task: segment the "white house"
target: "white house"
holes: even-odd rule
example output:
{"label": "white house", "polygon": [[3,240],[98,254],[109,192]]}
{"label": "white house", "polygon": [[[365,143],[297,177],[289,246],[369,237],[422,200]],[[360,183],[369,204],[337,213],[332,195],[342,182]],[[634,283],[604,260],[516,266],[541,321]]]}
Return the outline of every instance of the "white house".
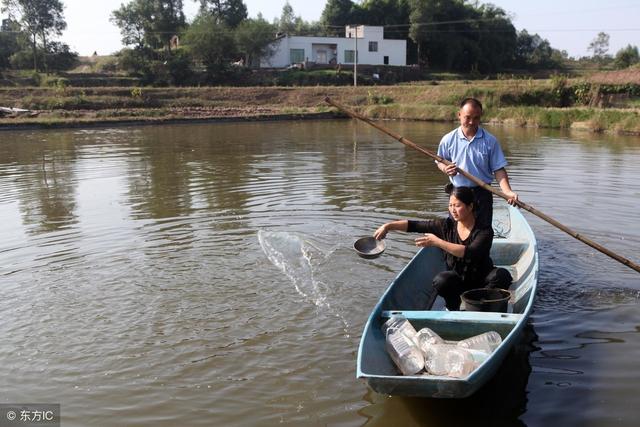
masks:
{"label": "white house", "polygon": [[284,36],[279,38],[273,42],[271,56],[262,58],[259,65],[263,68],[283,68],[293,64],[308,62],[319,64],[353,64],[355,59],[355,52],[357,51],[357,64],[370,65],[387,65],[406,66],[406,40],[384,39],[384,29],[380,26],[346,26],[345,31],[345,37],[328,37]]}

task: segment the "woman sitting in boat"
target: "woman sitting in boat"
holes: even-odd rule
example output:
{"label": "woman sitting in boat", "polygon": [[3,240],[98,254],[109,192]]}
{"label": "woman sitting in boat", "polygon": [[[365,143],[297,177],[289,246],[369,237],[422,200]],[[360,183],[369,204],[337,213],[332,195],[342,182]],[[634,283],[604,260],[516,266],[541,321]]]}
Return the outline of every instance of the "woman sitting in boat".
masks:
{"label": "woman sitting in boat", "polygon": [[461,302],[460,296],[464,291],[481,287],[507,289],[513,280],[507,269],[495,267],[489,255],[494,233],[492,228],[475,228],[476,222],[474,211],[474,192],[468,187],[454,187],[449,183],[444,190],[450,195],[449,204],[450,217],[441,219],[420,221],[408,220],[401,220],[389,222],[379,227],[374,233],[374,237],[379,240],[385,238],[387,232],[392,230],[408,232],[425,233],[420,237],[415,239],[416,246],[423,247],[433,246],[442,249],[445,254],[447,270],[436,275],[433,280],[433,287],[445,301],[448,310],[459,310]]}

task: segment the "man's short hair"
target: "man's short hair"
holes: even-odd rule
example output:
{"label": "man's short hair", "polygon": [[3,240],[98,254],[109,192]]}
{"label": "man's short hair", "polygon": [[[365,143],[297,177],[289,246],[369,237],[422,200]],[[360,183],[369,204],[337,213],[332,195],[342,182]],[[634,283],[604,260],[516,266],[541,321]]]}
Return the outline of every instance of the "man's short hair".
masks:
{"label": "man's short hair", "polygon": [[461,103],[460,104],[460,108],[463,108],[465,105],[470,104],[477,108],[482,112],[483,111],[483,107],[481,102],[477,99],[475,98],[469,97],[464,99],[463,99]]}

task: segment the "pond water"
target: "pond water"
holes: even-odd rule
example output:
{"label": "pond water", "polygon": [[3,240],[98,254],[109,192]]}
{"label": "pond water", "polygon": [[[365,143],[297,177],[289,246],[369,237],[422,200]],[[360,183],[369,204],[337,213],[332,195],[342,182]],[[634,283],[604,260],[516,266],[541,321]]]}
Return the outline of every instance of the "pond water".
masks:
{"label": "pond water", "polygon": [[[640,378],[636,355],[640,353],[640,275],[525,212],[539,242],[541,266],[539,290],[526,336],[495,379],[477,395],[461,401],[413,399],[377,395],[355,377],[355,359],[363,324],[384,289],[415,252],[411,235],[391,234],[384,256],[373,260],[358,259],[350,246],[357,237],[371,234],[379,224],[394,218],[433,218],[446,213],[445,176],[424,156],[360,123],[339,121],[206,124],[40,131],[0,132],[0,319],[0,403],[61,403],[64,426],[152,425],[181,426],[314,425],[495,425],[636,426]],[[640,141],[637,137],[579,134],[529,129],[489,128],[501,141],[507,155],[512,185],[523,201],[636,263],[640,262],[640,167]],[[433,151],[450,125],[414,122],[385,122],[388,127]]]}

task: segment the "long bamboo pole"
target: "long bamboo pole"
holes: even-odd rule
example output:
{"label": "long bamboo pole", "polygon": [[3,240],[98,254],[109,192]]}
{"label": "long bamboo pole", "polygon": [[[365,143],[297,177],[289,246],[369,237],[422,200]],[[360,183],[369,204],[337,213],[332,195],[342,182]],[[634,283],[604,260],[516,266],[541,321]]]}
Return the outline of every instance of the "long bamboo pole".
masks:
{"label": "long bamboo pole", "polygon": [[[518,200],[516,203],[519,207],[535,215],[580,241],[634,270],[640,273],[640,265],[634,263],[628,259],[610,250],[566,226],[522,201]],[[421,147],[404,137],[389,130],[368,118],[349,110],[348,108],[326,97],[324,101],[342,111],[351,117],[362,121],[372,126],[402,143],[426,155],[439,162],[450,166],[451,162]],[[485,183],[476,177],[456,166],[456,171],[479,186],[506,200],[510,199],[504,193],[496,189]]]}

